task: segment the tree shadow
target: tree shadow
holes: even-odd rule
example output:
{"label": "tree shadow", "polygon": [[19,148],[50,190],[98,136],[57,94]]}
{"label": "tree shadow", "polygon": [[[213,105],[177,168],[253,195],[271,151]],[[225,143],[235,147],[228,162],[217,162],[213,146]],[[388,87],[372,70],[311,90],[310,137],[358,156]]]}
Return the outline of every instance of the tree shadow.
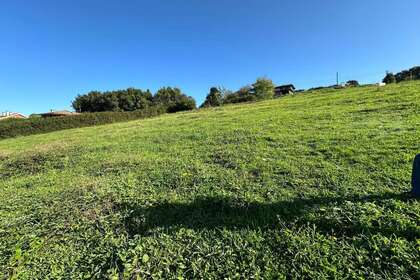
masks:
{"label": "tree shadow", "polygon": [[198,230],[203,229],[230,229],[234,230],[243,229],[274,229],[280,225],[294,225],[301,226],[309,224],[315,225],[318,230],[325,233],[333,233],[338,236],[351,236],[362,233],[380,233],[384,235],[402,237],[412,241],[420,236],[416,226],[397,229],[391,226],[365,225],[357,221],[324,218],[322,214],[314,218],[307,214],[315,213],[323,207],[338,207],[347,201],[354,202],[378,202],[391,199],[403,201],[409,201],[414,199],[407,193],[386,193],[374,195],[363,196],[329,197],[297,198],[290,201],[282,201],[270,204],[251,202],[225,197],[206,197],[198,198],[190,203],[161,203],[150,207],[146,207],[130,204],[119,204],[118,208],[128,214],[124,222],[125,227],[130,236],[151,234],[150,230],[157,228],[163,228],[168,231],[176,230],[181,227]]}

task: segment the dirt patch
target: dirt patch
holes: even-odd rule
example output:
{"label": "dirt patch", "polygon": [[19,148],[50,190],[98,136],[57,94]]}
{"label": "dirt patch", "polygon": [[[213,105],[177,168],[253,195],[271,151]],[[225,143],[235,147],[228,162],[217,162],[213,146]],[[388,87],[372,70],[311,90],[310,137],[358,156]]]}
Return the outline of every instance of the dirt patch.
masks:
{"label": "dirt patch", "polygon": [[45,143],[36,145],[34,148],[37,152],[42,153],[53,152],[69,150],[71,149],[71,144],[67,141],[55,141],[53,142]]}
{"label": "dirt patch", "polygon": [[0,174],[2,174],[2,178],[5,179],[12,177],[34,175],[52,170],[62,170],[69,167],[74,164],[75,160],[75,155],[74,151],[66,150],[60,150],[53,152],[52,153],[50,149],[49,152],[43,152],[39,151],[26,153],[18,155],[14,157],[9,156],[3,159],[0,165]]}
{"label": "dirt patch", "polygon": [[99,177],[111,175],[115,175],[117,176],[122,175],[134,170],[141,168],[141,166],[145,164],[144,163],[136,161],[130,161],[122,160],[124,161],[110,162],[111,161],[100,163],[99,165],[93,166],[89,170],[88,174],[95,177]]}

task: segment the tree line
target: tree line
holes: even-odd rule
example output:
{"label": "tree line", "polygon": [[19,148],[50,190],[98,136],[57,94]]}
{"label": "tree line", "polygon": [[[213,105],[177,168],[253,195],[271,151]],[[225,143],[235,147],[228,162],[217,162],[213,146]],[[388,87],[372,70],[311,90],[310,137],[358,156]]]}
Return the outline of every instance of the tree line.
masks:
{"label": "tree line", "polygon": [[148,89],[144,91],[140,89],[130,88],[124,90],[108,91],[107,92],[93,91],[83,95],[78,95],[72,103],[73,108],[78,112],[82,113],[87,112],[104,112],[109,111],[113,112],[132,111],[137,111],[146,109],[152,107],[160,107],[169,113],[181,111],[191,110],[196,108],[196,102],[192,97],[185,95],[179,88],[165,87],[158,90],[154,96]]}
{"label": "tree line", "polygon": [[[144,110],[145,108],[158,107],[168,113],[191,110],[196,109],[196,102],[194,98],[183,93],[179,88],[173,87],[163,87],[157,91],[154,95],[148,90],[144,90],[133,88],[129,88],[124,90],[108,91],[104,92],[96,91],[92,91],[83,95],[78,95],[72,103],[73,108],[78,112],[104,112],[109,111],[113,112],[134,111]],[[275,86],[272,80],[264,77],[256,80],[253,84],[242,87],[238,91],[233,91],[220,87],[212,87],[206,97],[204,102],[199,108],[220,106],[224,104],[241,103],[269,99],[276,97],[275,90]],[[386,84],[420,79],[420,66],[394,74],[389,71],[383,80]],[[346,83],[346,87],[360,86],[357,81],[351,80]]]}
{"label": "tree line", "polygon": [[[166,113],[171,113],[196,109],[196,102],[193,97],[185,95],[179,88],[165,87],[158,90],[154,95],[148,90],[144,90],[133,88],[111,91],[102,92],[98,91],[92,91],[86,94],[78,95],[72,103],[72,107],[78,112],[82,113],[89,112],[108,112],[137,111],[152,107],[161,107]],[[271,79],[263,78],[259,78],[254,84],[245,86],[234,92],[220,87],[212,87],[206,97],[205,102],[199,107],[207,107],[220,106],[224,104],[255,101],[273,98],[275,94],[275,86]]]}
{"label": "tree line", "polygon": [[275,97],[275,86],[272,80],[265,78],[258,78],[254,84],[245,86],[241,88],[235,92],[219,87],[212,87],[206,98],[204,102],[200,107],[211,107],[220,106],[224,104],[240,103],[244,102],[248,102],[262,100],[271,99]]}
{"label": "tree line", "polygon": [[416,66],[408,70],[404,70],[395,74],[391,72],[387,72],[386,76],[384,77],[383,82],[387,84],[393,83],[397,83],[405,81],[418,80],[420,80],[420,66]]}

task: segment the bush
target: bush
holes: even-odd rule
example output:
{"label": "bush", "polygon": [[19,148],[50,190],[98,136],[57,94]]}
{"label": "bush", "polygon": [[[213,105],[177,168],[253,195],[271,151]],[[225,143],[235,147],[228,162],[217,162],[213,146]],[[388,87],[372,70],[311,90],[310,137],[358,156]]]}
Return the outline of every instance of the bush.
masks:
{"label": "bush", "polygon": [[120,122],[156,116],[166,112],[165,108],[158,106],[151,106],[140,111],[126,112],[110,112],[88,113],[72,116],[45,118],[35,118],[11,120],[5,120],[0,122],[0,139],[36,134],[45,133],[59,130],[83,127]]}

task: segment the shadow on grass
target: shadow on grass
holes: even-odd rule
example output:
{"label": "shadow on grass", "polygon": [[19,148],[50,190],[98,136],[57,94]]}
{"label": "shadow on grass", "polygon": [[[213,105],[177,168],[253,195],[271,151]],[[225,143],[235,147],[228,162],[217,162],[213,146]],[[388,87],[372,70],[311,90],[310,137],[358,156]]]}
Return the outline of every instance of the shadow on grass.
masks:
{"label": "shadow on grass", "polygon": [[[379,233],[389,236],[393,235],[411,240],[419,237],[419,232],[415,225],[398,229],[391,225],[369,224],[361,224],[357,216],[349,219],[347,213],[331,218],[326,217],[333,207],[339,207],[347,201],[353,202],[378,202],[390,199],[408,201],[412,199],[409,194],[384,193],[386,194],[363,196],[337,197],[297,198],[290,201],[283,201],[271,204],[251,203],[241,200],[219,197],[199,198],[190,203],[163,203],[149,207],[142,207],[129,204],[123,204],[118,207],[129,214],[125,220],[125,227],[130,235],[148,235],[152,229],[159,227],[169,231],[176,230],[180,227],[194,229],[239,229],[243,228],[250,229],[274,229],[282,225],[290,226],[295,225],[302,226],[310,224],[315,225],[318,230],[325,233],[333,233],[339,236],[351,236],[356,234]],[[326,207],[325,213],[319,212],[322,207]],[[309,215],[314,213],[318,215]]]}

